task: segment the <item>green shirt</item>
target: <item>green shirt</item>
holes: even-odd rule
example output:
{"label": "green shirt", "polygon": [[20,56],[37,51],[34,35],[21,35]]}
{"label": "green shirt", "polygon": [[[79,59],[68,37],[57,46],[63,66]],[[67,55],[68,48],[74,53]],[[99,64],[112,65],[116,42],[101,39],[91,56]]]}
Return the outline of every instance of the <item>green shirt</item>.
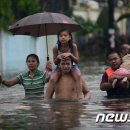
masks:
{"label": "green shirt", "polygon": [[45,71],[44,73],[38,70],[37,70],[32,78],[29,74],[29,72],[23,73],[24,74],[20,74],[16,77],[19,79],[19,83],[22,84],[25,90],[25,96],[28,97],[43,97],[44,95],[44,86],[46,82],[46,75]]}

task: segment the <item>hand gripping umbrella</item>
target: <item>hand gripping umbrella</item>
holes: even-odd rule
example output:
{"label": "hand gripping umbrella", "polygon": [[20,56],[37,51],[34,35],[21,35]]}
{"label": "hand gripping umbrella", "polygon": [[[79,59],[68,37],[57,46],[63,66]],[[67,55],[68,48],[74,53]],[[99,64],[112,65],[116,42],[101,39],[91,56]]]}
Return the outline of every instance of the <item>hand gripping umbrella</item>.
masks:
{"label": "hand gripping umbrella", "polygon": [[73,32],[81,30],[81,26],[73,20],[67,16],[63,14],[58,13],[44,12],[42,13],[38,13],[25,17],[17,22],[11,26],[9,26],[9,32],[10,30],[13,34],[14,35],[28,35],[38,37],[42,36],[46,36],[46,40],[47,54],[47,60],[49,60],[48,48],[47,35],[54,35],[58,34],[58,33],[61,28],[65,28],[71,30],[69,31]]}

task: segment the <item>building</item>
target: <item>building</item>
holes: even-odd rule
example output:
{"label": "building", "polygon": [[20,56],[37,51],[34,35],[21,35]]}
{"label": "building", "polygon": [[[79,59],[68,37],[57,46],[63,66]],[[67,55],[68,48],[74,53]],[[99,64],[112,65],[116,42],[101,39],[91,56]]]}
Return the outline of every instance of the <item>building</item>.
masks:
{"label": "building", "polygon": [[[92,22],[96,22],[97,19],[101,11],[104,6],[108,6],[108,0],[98,0],[100,1],[92,0],[71,0],[69,4],[74,7],[74,9],[73,14],[77,16],[81,16],[85,20],[91,20]],[[123,14],[128,13],[130,12],[130,8],[126,6],[129,4],[130,4],[130,1],[126,0],[125,1],[119,0],[115,0],[115,1],[114,5],[115,3],[114,15],[114,19],[116,20]],[[117,24],[119,28],[119,33],[122,34],[130,34],[130,18],[126,18],[128,19],[124,19],[118,22]]]}

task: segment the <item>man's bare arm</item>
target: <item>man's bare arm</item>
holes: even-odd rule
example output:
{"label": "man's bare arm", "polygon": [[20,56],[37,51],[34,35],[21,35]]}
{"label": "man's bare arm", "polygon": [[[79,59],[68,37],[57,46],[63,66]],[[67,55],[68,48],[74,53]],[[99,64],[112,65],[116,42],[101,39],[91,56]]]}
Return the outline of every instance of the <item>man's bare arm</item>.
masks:
{"label": "man's bare arm", "polygon": [[105,82],[100,84],[100,88],[102,91],[106,91],[112,89],[113,88],[111,83],[109,82]]}
{"label": "man's bare arm", "polygon": [[[54,93],[54,86],[49,86],[51,85],[47,86],[47,87],[45,95],[44,101],[47,101],[52,98],[52,97]],[[50,82],[50,81],[49,80],[49,82]]]}
{"label": "man's bare arm", "polygon": [[100,83],[100,90],[105,91],[109,91],[107,90],[113,89],[112,84],[112,83],[114,80],[115,79],[120,79],[122,78],[118,75],[114,75],[110,77],[109,80],[104,81]]}
{"label": "man's bare arm", "polygon": [[3,85],[7,85],[5,86],[10,87],[14,85],[18,84],[19,81],[17,77],[13,79],[9,80],[4,80],[3,81],[2,76],[0,76],[1,78],[0,77],[1,81],[0,81]]}
{"label": "man's bare arm", "polygon": [[91,96],[90,91],[87,86],[84,79],[83,81],[82,79],[83,84],[82,89],[84,96],[84,100],[86,100],[90,99]]}

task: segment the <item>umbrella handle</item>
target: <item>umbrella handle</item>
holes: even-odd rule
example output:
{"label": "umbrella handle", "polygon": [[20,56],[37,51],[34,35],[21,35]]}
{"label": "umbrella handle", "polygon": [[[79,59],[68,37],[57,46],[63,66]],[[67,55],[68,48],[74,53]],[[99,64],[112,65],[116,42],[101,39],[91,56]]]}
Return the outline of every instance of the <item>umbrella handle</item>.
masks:
{"label": "umbrella handle", "polygon": [[49,61],[49,56],[47,56],[47,61]]}
{"label": "umbrella handle", "polygon": [[49,59],[48,49],[48,45],[47,34],[47,28],[45,23],[45,29],[46,37],[46,41],[47,53],[47,62]]}

